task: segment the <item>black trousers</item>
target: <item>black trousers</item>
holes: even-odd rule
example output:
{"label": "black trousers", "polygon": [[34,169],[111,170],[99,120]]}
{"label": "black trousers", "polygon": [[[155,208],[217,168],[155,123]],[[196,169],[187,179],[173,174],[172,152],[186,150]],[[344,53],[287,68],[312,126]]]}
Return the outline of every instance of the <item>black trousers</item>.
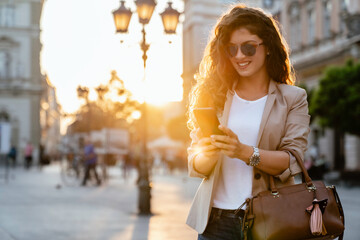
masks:
{"label": "black trousers", "polygon": [[240,240],[244,239],[244,235],[242,231],[242,224],[244,213],[242,212],[238,215],[233,214],[234,210],[224,210],[212,208],[208,224],[203,234],[198,234],[198,240]]}
{"label": "black trousers", "polygon": [[25,159],[25,168],[28,169],[31,167],[32,161],[32,156],[26,156]]}
{"label": "black trousers", "polygon": [[101,182],[98,175],[96,171],[96,163],[92,164],[88,164],[86,165],[84,178],[82,184],[82,185],[86,185],[87,180],[90,178],[90,171],[92,171],[96,179],[98,185],[102,184],[101,183]]}

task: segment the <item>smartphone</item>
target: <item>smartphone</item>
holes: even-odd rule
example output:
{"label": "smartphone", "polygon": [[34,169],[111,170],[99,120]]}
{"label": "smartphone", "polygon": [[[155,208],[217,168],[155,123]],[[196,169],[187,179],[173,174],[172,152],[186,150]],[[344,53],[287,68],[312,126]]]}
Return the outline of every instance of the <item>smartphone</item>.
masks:
{"label": "smartphone", "polygon": [[199,126],[204,137],[209,137],[212,135],[225,135],[225,133],[221,131],[218,127],[220,123],[217,117],[216,112],[214,108],[195,108],[193,111],[196,121]]}

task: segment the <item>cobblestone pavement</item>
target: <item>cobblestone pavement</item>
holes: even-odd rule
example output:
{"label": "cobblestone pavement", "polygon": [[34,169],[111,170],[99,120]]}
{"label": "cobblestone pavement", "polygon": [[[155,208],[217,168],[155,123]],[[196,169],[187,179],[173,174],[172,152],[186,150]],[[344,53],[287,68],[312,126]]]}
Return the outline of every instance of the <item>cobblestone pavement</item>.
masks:
{"label": "cobblestone pavement", "polygon": [[8,184],[4,180],[3,169],[0,168],[0,240],[7,240],[83,240],[127,240],[196,239],[197,234],[184,223],[192,198],[200,180],[187,178],[183,172],[172,175],[164,174],[153,177],[152,200],[152,216],[138,216],[137,211],[137,204],[138,190],[136,184],[136,172],[132,171],[129,178],[125,181],[120,174],[120,168],[112,168],[110,172],[111,177],[107,183],[99,187],[94,186],[80,187],[80,184],[70,187],[62,185],[58,166],[45,167],[42,171],[35,169],[28,171],[18,169],[10,172]]}
{"label": "cobblestone pavement", "polygon": [[[152,216],[141,216],[137,215],[138,190],[136,184],[136,172],[132,171],[126,181],[121,177],[120,168],[111,168],[109,172],[111,177],[107,183],[99,187],[94,186],[80,187],[80,183],[71,187],[62,185],[58,165],[52,165],[41,170],[35,169],[28,171],[17,169],[10,172],[7,184],[4,178],[4,169],[0,167],[0,240],[7,240],[147,240],[178,240],[197,239],[197,233],[184,223],[193,197],[200,182],[199,179],[188,178],[185,173],[175,173],[171,175],[165,173],[154,175],[152,179],[152,198],[151,202]],[[345,211],[346,223],[345,240],[355,240],[360,238],[360,188],[347,188],[339,185],[337,188]]]}

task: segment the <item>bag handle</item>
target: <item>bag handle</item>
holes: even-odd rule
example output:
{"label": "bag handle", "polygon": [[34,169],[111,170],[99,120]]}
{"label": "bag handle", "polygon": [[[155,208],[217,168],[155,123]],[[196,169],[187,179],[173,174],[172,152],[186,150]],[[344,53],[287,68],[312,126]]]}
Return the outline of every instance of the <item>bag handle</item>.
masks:
{"label": "bag handle", "polygon": [[[306,169],[302,160],[298,153],[294,150],[290,149],[283,149],[290,152],[296,159],[302,171],[302,173],[308,189],[311,190],[316,190],[316,188],[312,181],[312,180],[309,175],[307,170]],[[278,191],[275,185],[274,177],[271,174],[270,177],[270,188],[273,195],[277,195],[278,193]]]}

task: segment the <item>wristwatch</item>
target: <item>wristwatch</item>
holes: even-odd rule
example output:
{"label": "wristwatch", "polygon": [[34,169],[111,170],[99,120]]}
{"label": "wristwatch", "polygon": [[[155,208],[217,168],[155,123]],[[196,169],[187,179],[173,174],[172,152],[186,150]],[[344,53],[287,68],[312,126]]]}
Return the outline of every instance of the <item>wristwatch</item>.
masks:
{"label": "wristwatch", "polygon": [[257,147],[253,147],[253,152],[252,156],[249,159],[249,163],[248,165],[253,167],[257,166],[260,162],[261,159],[260,158],[259,149]]}

